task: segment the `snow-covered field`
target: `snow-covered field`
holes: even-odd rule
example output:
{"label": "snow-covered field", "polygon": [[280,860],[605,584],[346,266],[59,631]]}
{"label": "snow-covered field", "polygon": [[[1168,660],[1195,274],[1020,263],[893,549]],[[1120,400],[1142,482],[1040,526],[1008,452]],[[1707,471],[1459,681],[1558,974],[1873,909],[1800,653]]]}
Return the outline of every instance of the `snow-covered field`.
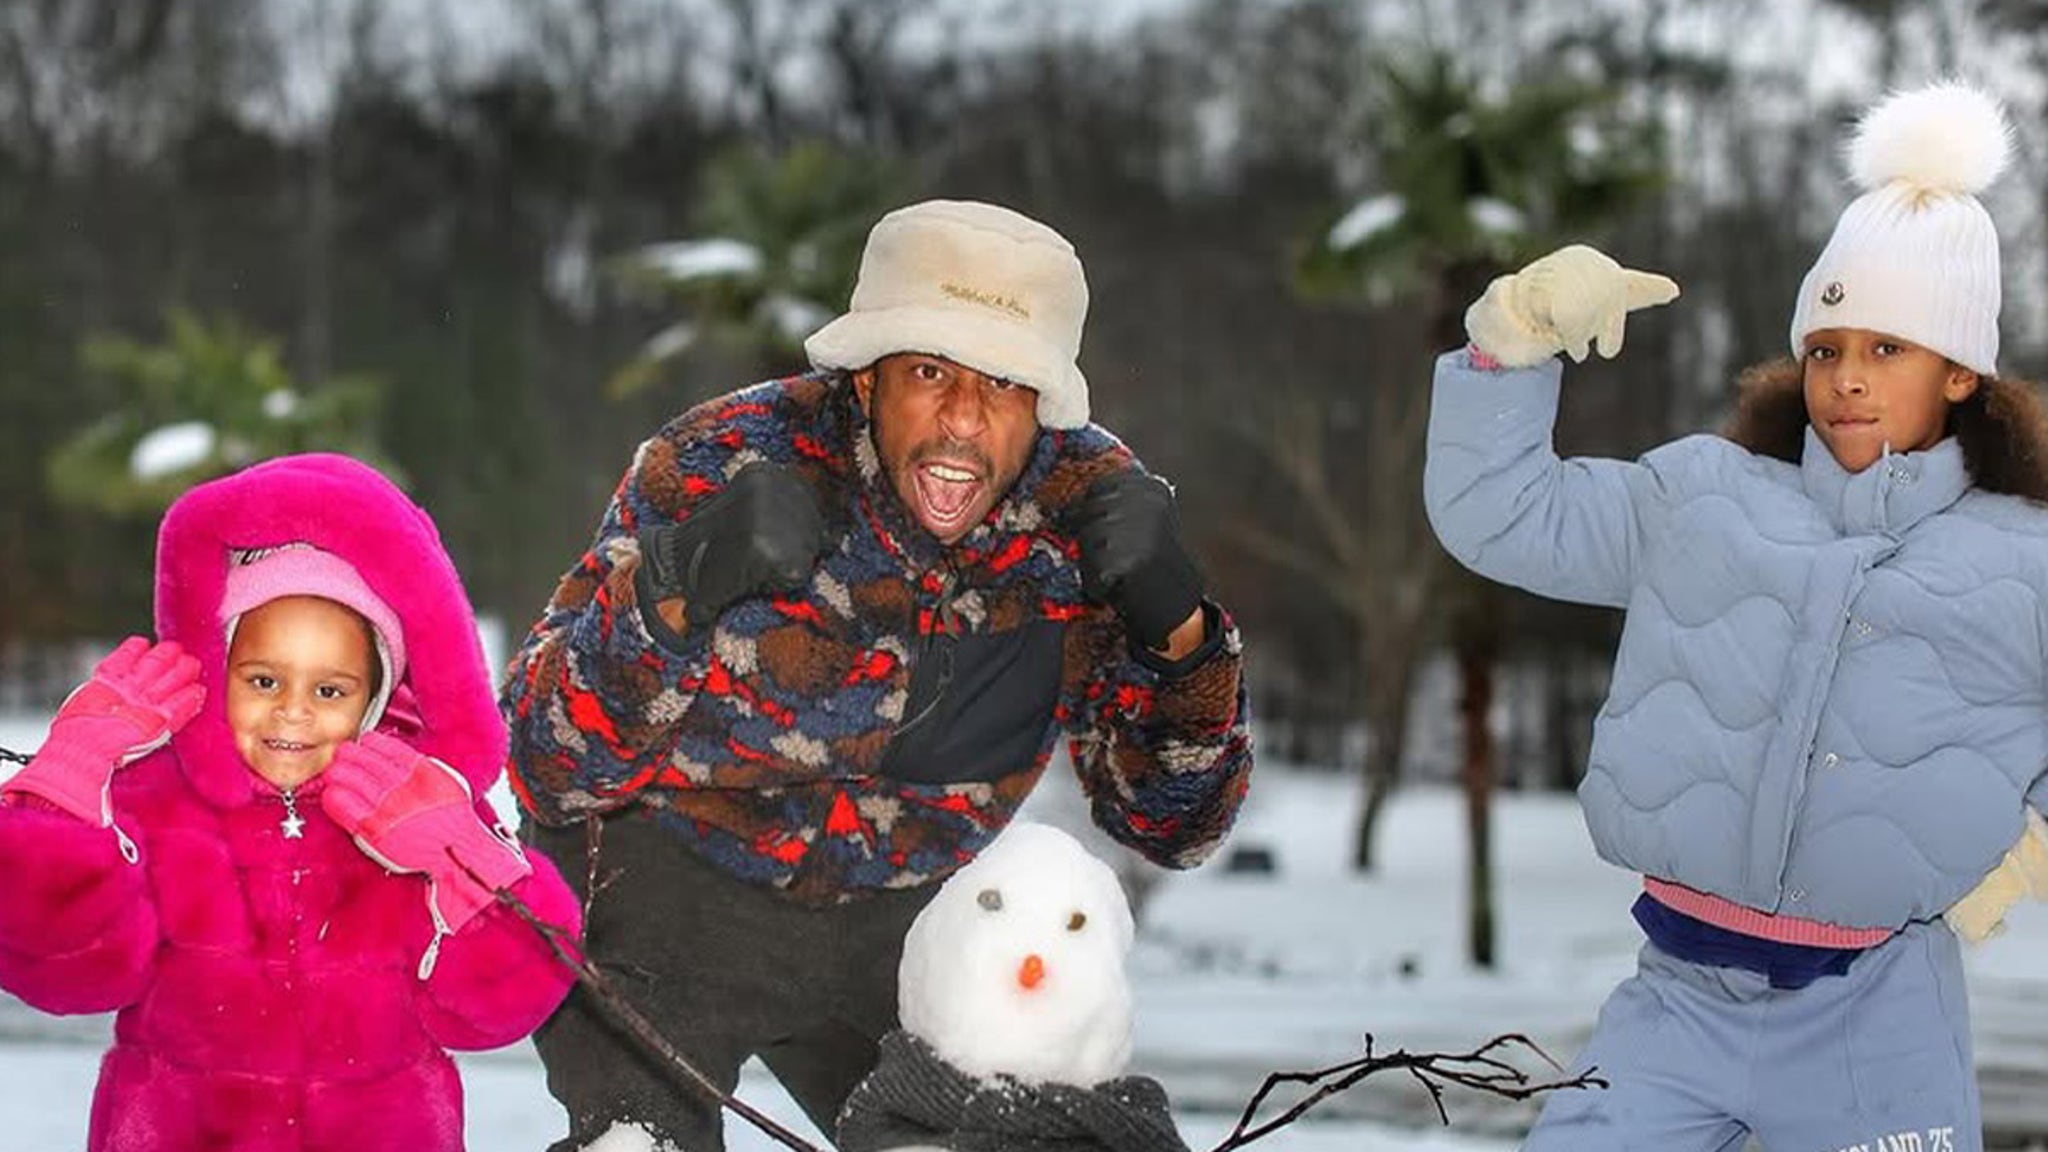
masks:
{"label": "snow-covered field", "polygon": [[[1137,990],[1137,1070],[1160,1077],[1173,1095],[1191,1147],[1213,1148],[1268,1071],[1313,1069],[1355,1057],[1370,1033],[1381,1050],[1460,1051],[1502,1032],[1525,1032],[1562,1061],[1582,1043],[1601,999],[1630,970],[1640,938],[1626,912],[1635,890],[1630,878],[1596,861],[1570,796],[1503,794],[1496,812],[1500,968],[1482,975],[1463,964],[1464,873],[1461,799],[1451,790],[1417,787],[1400,794],[1385,814],[1379,872],[1365,880],[1346,868],[1358,797],[1351,780],[1263,765],[1230,848],[1208,867],[1163,879],[1147,898],[1132,968]],[[2048,1039],[2048,907],[2028,906],[2015,913],[2010,932],[1970,955],[1979,1063],[1991,1133],[2029,1131],[2048,1150]],[[0,1006],[0,1149],[38,1152],[80,1148],[104,1020],[50,1021],[8,1001]],[[1457,1092],[1446,1097],[1453,1125],[1439,1128],[1419,1093],[1391,1076],[1330,1102],[1318,1115],[1256,1146],[1312,1152],[1507,1152],[1534,1111]],[[566,1131],[529,1046],[462,1058],[475,1152],[533,1152]],[[750,1068],[741,1095],[813,1140],[817,1136],[766,1074]],[[34,748],[41,725],[0,717],[0,746]],[[1272,853],[1275,872],[1231,871],[1228,856],[1257,846]],[[1055,790],[1033,804],[1042,817],[1066,824],[1078,806]],[[737,1123],[728,1123],[732,1152],[763,1152],[778,1146]]]}

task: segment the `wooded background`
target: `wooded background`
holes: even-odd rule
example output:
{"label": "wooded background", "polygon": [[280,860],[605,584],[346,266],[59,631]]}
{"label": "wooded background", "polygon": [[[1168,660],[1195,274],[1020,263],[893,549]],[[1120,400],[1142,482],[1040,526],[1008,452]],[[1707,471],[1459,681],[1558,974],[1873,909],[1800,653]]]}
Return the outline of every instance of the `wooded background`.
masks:
{"label": "wooded background", "polygon": [[[1569,371],[1564,449],[1624,456],[1721,421],[1740,367],[1783,354],[1794,288],[1849,197],[1839,146],[1856,111],[1887,88],[1960,73],[2006,98],[2019,134],[2015,167],[1988,197],[2006,252],[2005,365],[2022,377],[2043,370],[2048,0],[1153,0],[1149,4],[868,0],[0,0],[0,680],[81,637],[96,643],[146,626],[156,513],[183,486],[280,450],[341,447],[389,467],[440,523],[480,610],[522,630],[582,547],[635,444],[691,402],[801,366],[800,336],[843,307],[865,229],[887,208],[930,196],[994,199],[1052,223],[1079,246],[1094,296],[1083,356],[1098,418],[1179,485],[1186,521],[1219,595],[1244,623],[1263,740],[1277,753],[1368,774],[1380,798],[1415,754],[1410,717],[1478,788],[1504,735],[1512,783],[1573,783],[1618,619],[1501,593],[1453,570],[1428,534],[1418,492],[1432,353],[1460,342],[1462,308],[1491,276],[1566,240],[1587,240],[1685,286],[1678,304],[1633,323],[1622,359]],[[1418,692],[1433,667],[1449,689]],[[1370,860],[1368,804],[1357,855]]]}

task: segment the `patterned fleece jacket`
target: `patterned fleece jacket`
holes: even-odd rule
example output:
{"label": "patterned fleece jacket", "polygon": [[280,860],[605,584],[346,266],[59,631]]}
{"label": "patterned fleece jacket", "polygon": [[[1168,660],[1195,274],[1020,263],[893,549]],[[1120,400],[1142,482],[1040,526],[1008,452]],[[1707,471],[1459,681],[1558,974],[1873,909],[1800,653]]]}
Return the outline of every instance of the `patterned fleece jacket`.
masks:
{"label": "patterned fleece jacket", "polygon": [[[1100,427],[1041,431],[1020,478],[984,521],[948,548],[914,523],[889,484],[845,374],[815,374],[758,385],[688,410],[641,446],[606,511],[592,547],[565,576],[511,671],[500,700],[511,729],[513,786],[531,817],[554,826],[613,811],[643,809],[728,873],[816,905],[937,881],[967,862],[1003,828],[1043,771],[1063,730],[1098,825],[1159,864],[1183,868],[1201,861],[1224,837],[1246,789],[1252,762],[1238,632],[1219,608],[1204,606],[1215,643],[1175,667],[1132,645],[1113,611],[1083,600],[1074,540],[1060,529],[1059,515],[1100,476],[1139,466],[1127,448]],[[815,490],[834,538],[805,588],[791,596],[740,599],[708,629],[656,638],[638,607],[636,533],[643,525],[682,519],[746,465],[763,459],[791,467]],[[1011,712],[1023,740],[936,742],[943,770],[900,771],[890,751],[928,708],[906,715],[921,657],[953,654],[1007,641],[1048,654],[947,689],[955,712]]]}
{"label": "patterned fleece jacket", "polygon": [[[114,775],[113,818],[139,849],[136,864],[125,862],[114,833],[50,808],[0,806],[0,987],[43,1010],[63,1014],[117,1011],[114,1045],[103,1060],[89,1128],[89,1152],[457,1152],[464,1147],[461,1082],[444,1048],[485,1049],[513,1043],[535,1029],[565,996],[572,978],[515,912],[493,906],[439,944],[429,976],[419,974],[435,934],[424,877],[389,873],[369,859],[321,808],[319,776],[295,791],[302,838],[284,836],[282,793],[246,767],[224,715],[226,639],[218,618],[230,550],[303,540],[348,559],[400,618],[411,659],[381,728],[462,771],[478,798],[496,778],[505,744],[470,606],[427,516],[368,468],[337,456],[305,456],[270,462],[190,492],[166,516],[158,543],[157,632],[199,658],[207,697],[202,711],[163,748]],[[572,931],[579,925],[576,901],[547,859],[529,851],[534,872],[512,889],[542,918]]]}

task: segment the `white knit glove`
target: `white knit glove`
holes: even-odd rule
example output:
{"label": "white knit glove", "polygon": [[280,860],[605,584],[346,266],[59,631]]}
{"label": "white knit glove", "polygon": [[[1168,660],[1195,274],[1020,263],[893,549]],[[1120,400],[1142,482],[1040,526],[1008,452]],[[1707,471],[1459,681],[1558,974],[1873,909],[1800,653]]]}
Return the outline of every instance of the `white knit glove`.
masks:
{"label": "white knit glove", "polygon": [[2025,828],[2019,840],[2000,863],[1979,885],[1945,912],[1944,916],[1957,935],[1972,943],[1980,943],[2002,932],[2007,911],[2023,897],[2048,901],[2048,824],[2036,810],[2027,808]]}
{"label": "white knit glove", "polygon": [[1506,367],[1535,365],[1563,351],[1575,361],[1584,361],[1591,345],[1609,359],[1621,351],[1627,312],[1670,302],[1680,294],[1675,282],[1664,276],[1624,268],[1603,253],[1583,245],[1572,245],[1540,258],[1512,275],[1496,278],[1465,314],[1467,333],[1475,349]]}

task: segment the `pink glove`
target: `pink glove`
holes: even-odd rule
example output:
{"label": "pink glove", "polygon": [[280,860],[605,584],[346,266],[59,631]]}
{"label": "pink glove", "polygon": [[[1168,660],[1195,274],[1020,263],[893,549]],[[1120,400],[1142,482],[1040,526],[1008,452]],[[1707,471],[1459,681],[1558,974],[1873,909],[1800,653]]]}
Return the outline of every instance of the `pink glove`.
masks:
{"label": "pink glove", "polygon": [[[115,770],[161,746],[199,711],[204,698],[199,663],[172,641],[155,645],[140,636],[128,638],[97,666],[92,677],[72,693],[60,707],[42,748],[28,765],[0,786],[0,798],[15,803],[32,796],[99,827],[112,827],[110,785]],[[123,852],[132,858],[132,847],[123,836]]]}
{"label": "pink glove", "polygon": [[495,899],[494,892],[530,875],[531,866],[523,852],[501,829],[486,826],[478,816],[470,786],[457,771],[389,735],[373,731],[340,746],[325,774],[327,783],[320,800],[324,809],[369,856],[393,872],[425,873],[430,885],[429,902],[440,935],[458,931]]}

